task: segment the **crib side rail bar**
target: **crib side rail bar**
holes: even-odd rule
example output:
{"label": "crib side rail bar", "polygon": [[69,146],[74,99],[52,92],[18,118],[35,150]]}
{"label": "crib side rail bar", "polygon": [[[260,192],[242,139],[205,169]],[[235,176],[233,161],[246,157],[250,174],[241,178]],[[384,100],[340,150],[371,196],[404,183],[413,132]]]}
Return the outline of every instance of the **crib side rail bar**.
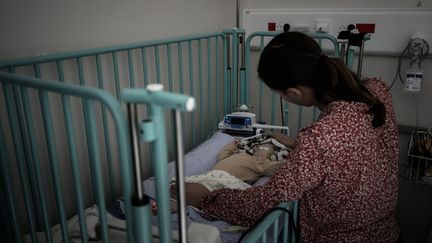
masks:
{"label": "crib side rail bar", "polygon": [[100,48],[82,50],[50,54],[34,56],[34,57],[21,58],[10,60],[6,60],[0,61],[0,70],[11,67],[27,65],[31,65],[41,63],[52,62],[60,60],[90,56],[95,55],[122,51],[141,48],[150,47],[161,45],[172,44],[182,42],[202,39],[214,37],[223,35],[218,32],[216,33],[212,33],[196,35],[185,36],[181,37],[158,40],[141,42],[128,44],[117,45]]}
{"label": "crib side rail bar", "polygon": [[[159,226],[159,235],[162,242],[171,242],[171,226],[170,197],[167,165],[168,161],[167,157],[166,134],[164,123],[164,115],[163,110],[168,109],[175,110],[175,126],[177,142],[177,183],[180,195],[179,200],[180,209],[179,214],[180,218],[179,222],[180,236],[181,242],[187,242],[184,187],[183,174],[183,144],[181,132],[181,126],[180,111],[189,112],[195,108],[195,101],[193,97],[163,91],[163,86],[160,84],[149,84],[146,89],[124,89],[122,96],[122,101],[128,103],[128,106],[135,106],[135,104],[148,104],[150,120],[157,136],[148,135],[146,140],[153,143],[152,150],[154,157],[153,166],[155,177],[156,194]],[[130,122],[132,126],[136,126],[136,117],[135,120]],[[136,159],[135,164],[139,164],[139,156],[135,156]],[[138,175],[136,184],[142,183]],[[137,194],[145,194],[142,192],[138,191]],[[132,134],[135,141],[136,134]],[[140,169],[136,168],[137,174]],[[137,150],[139,146],[135,146]]]}
{"label": "crib side rail bar", "polygon": [[[292,223],[296,224],[293,214],[295,210],[294,202],[285,203],[287,202],[278,205],[276,208],[281,209],[285,209],[286,211],[279,210],[275,210],[266,215],[264,219],[254,228],[241,239],[241,242],[257,242],[260,240],[263,242],[267,242],[268,239],[272,239],[274,243],[275,242],[293,243],[296,242],[295,239],[294,229],[296,226]],[[271,232],[269,231],[272,230],[272,235],[269,237],[267,234]],[[279,223],[282,222],[282,225],[279,231]],[[293,220],[288,220],[291,216]],[[289,211],[291,215],[286,212]]]}
{"label": "crib side rail bar", "polygon": [[[205,34],[184,36],[180,37],[148,41],[90,49],[58,53],[8,60],[0,60],[0,71],[15,69],[17,73],[51,79],[69,83],[79,80],[79,84],[87,86],[99,87],[113,94],[119,99],[123,88],[145,87],[151,79],[163,84],[171,91],[183,93],[196,97],[201,103],[205,103],[200,109],[187,115],[183,115],[183,120],[189,121],[194,124],[185,130],[192,130],[192,136],[187,136],[185,144],[188,151],[208,135],[219,122],[221,116],[232,109],[232,105],[226,105],[231,102],[227,94],[224,101],[221,96],[230,91],[227,87],[229,85],[233,86],[235,82],[227,81],[234,73],[227,70],[228,59],[227,54],[229,48],[233,49],[235,45],[229,45],[231,33],[215,32]],[[109,135],[107,134],[105,142],[109,145]],[[33,66],[38,66],[38,73],[33,70]],[[200,121],[199,116],[208,118]]]}
{"label": "crib side rail bar", "polygon": [[192,111],[195,107],[195,99],[189,96],[167,92],[162,90],[163,86],[161,85],[148,85],[146,89],[124,89],[122,96],[122,101],[126,103],[148,104],[152,104],[160,106],[166,109],[172,109],[179,110],[184,112],[188,112]]}

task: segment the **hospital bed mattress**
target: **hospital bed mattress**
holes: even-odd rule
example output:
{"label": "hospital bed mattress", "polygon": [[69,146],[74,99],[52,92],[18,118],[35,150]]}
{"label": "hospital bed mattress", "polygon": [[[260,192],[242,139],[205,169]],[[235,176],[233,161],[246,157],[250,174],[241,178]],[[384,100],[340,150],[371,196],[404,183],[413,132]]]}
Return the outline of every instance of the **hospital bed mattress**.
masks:
{"label": "hospital bed mattress", "polygon": [[[220,238],[219,231],[216,227],[205,224],[191,223],[187,229],[188,237],[188,242],[193,243],[207,242],[208,243],[220,243]],[[111,243],[120,243],[127,242],[126,227],[126,222],[123,220],[118,218],[107,212],[106,216],[108,225],[108,236]],[[98,224],[99,220],[99,211],[96,205],[85,209],[85,219],[87,227],[88,240],[92,242],[103,242],[99,233],[100,229]],[[82,242],[79,221],[77,214],[67,221],[67,226],[70,242],[77,243]],[[54,243],[59,243],[63,241],[59,223],[51,228],[52,239]],[[158,231],[157,227],[153,226],[151,230],[152,234],[152,242],[159,242]],[[37,234],[38,242],[47,242],[45,236],[45,232],[38,232]],[[172,238],[173,242],[179,242],[179,234],[177,230],[172,230]],[[24,242],[32,242],[30,235],[23,236]]]}

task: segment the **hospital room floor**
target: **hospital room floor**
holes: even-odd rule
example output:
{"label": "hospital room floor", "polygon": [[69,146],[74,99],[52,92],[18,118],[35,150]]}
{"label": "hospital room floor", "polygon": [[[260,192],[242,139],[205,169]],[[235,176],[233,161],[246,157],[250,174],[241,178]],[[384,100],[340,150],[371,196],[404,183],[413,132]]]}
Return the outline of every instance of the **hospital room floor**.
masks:
{"label": "hospital room floor", "polygon": [[399,199],[396,211],[396,215],[400,226],[403,239],[405,243],[423,243],[425,242],[432,243],[432,185],[423,184],[411,181],[399,175]]}

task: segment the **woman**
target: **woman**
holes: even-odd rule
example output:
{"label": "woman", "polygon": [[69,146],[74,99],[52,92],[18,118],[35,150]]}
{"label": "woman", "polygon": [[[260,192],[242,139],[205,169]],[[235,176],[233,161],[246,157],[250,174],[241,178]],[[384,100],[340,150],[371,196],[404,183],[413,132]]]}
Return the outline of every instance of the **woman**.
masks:
{"label": "woman", "polygon": [[307,35],[297,32],[285,32],[272,39],[262,52],[259,62],[258,73],[261,79],[284,99],[297,105],[318,107],[321,113],[317,121],[302,129],[296,138],[295,147],[285,163],[274,173],[267,184],[243,191],[226,189],[220,189],[204,195],[200,200],[200,208],[209,214],[216,215],[232,223],[250,226],[255,222],[268,210],[285,201],[300,200],[300,223],[301,235],[304,242],[396,242],[400,231],[395,218],[395,208],[397,201],[397,175],[398,141],[396,123],[390,93],[383,81],[376,79],[367,79],[362,81],[337,58],[330,58],[323,54],[318,44]]}

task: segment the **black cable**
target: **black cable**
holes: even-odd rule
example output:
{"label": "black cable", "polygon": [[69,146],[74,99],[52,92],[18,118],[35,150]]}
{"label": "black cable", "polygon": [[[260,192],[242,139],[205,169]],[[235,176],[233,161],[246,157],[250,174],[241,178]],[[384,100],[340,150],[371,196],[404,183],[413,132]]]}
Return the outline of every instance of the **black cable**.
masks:
{"label": "black cable", "polygon": [[390,86],[390,90],[392,88],[398,78],[402,84],[405,84],[404,80],[403,80],[401,72],[401,68],[403,60],[403,56],[404,58],[406,52],[406,56],[411,57],[415,56],[417,57],[411,60],[409,65],[412,66],[413,64],[414,63],[418,61],[420,65],[422,63],[424,59],[431,55],[432,55],[432,53],[429,53],[430,46],[429,46],[428,42],[423,39],[421,39],[422,43],[426,47],[421,49],[421,53],[419,55],[414,53],[417,50],[413,50],[412,43],[414,39],[412,39],[403,50],[400,55],[398,59],[398,64],[395,76]]}
{"label": "black cable", "polygon": [[291,224],[293,228],[295,236],[295,242],[298,243],[300,242],[300,233],[294,221],[294,219],[292,213],[288,209],[280,207],[275,207],[265,212],[263,216],[244,232],[243,233],[237,242],[240,243],[244,238],[247,235],[257,226],[264,220],[266,216],[275,211],[280,210],[285,212],[288,214],[289,224]]}
{"label": "black cable", "polygon": [[403,84],[404,83],[401,76],[400,71],[403,58],[405,52],[408,50],[410,43],[408,43],[406,47],[403,50],[399,56],[398,60],[398,64],[395,76],[390,86],[390,90],[391,89],[398,78],[398,76],[400,80]]}

